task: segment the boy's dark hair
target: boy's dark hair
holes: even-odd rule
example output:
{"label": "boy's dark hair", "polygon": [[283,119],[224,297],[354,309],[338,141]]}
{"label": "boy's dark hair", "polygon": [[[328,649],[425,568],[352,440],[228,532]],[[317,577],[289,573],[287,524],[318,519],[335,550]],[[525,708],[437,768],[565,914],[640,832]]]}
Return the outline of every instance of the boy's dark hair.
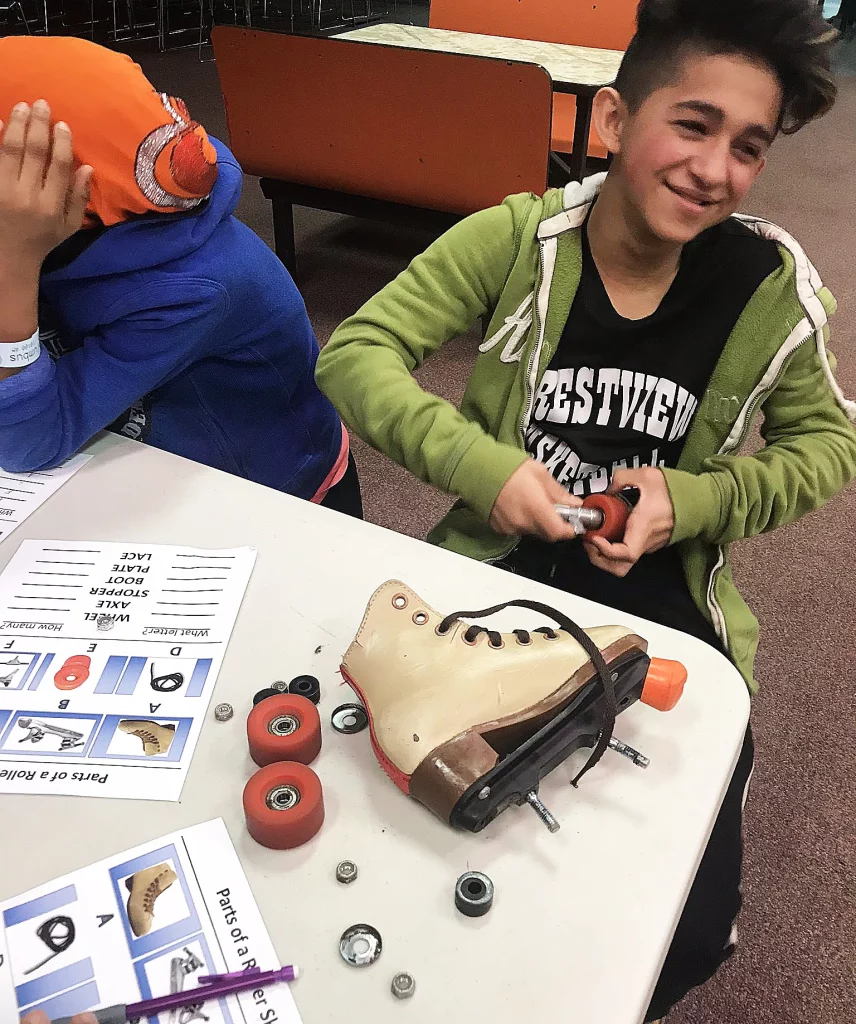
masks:
{"label": "boy's dark hair", "polygon": [[782,91],[782,105],[778,128],[787,135],[796,132],[809,121],[826,113],[833,105],[837,90],[831,66],[833,46],[838,34],[823,18],[817,0],[641,0],[637,14],[637,30],[627,49],[614,85],[631,111],[636,111],[650,94],[673,80],[681,58],[691,51],[710,55],[737,54],[765,62],[778,77]]}

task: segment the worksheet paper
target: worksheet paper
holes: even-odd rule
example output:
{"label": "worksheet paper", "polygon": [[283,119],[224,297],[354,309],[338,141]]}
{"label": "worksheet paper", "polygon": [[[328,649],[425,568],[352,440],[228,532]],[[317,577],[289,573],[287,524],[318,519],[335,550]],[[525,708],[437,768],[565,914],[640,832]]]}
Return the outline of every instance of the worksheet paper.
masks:
{"label": "worksheet paper", "polygon": [[[281,966],[223,822],[219,819],[184,829],[72,873],[0,904],[4,928],[0,928],[0,1020],[7,1024],[17,1021],[19,1015],[41,1008],[51,1020],[94,1009],[138,1001],[196,988],[198,976],[240,971],[255,965],[266,971]],[[227,996],[190,1010],[166,1012],[149,1018],[150,1024],[190,1024],[197,1021],[213,1024],[301,1024],[289,986],[282,983]],[[155,895],[148,912],[142,894],[148,890]]]}
{"label": "worksheet paper", "polygon": [[92,455],[75,455],[56,469],[19,474],[0,472],[0,540],[4,539],[91,459]]}
{"label": "worksheet paper", "polygon": [[169,800],[178,800],[225,651],[256,558],[254,549],[208,550],[161,545],[24,540],[0,577],[0,792],[57,794]]}

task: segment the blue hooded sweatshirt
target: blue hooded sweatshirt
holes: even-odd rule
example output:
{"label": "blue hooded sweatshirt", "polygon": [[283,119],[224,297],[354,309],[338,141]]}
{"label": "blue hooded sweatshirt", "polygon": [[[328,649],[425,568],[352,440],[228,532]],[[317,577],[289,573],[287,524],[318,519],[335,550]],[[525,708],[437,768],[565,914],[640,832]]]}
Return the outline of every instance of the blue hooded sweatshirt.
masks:
{"label": "blue hooded sweatshirt", "polygon": [[256,235],[233,216],[242,187],[242,171],[229,150],[215,140],[220,174],[209,200],[193,213],[148,216],[106,229],[66,265],[53,269],[46,262],[40,284],[40,327],[43,349],[36,363],[0,382],[0,464],[7,472],[42,470],[58,465],[104,427],[190,459],[307,499],[317,492],[340,455],[343,431],[338,414],[313,381],[318,348],[301,296],[280,261]]}

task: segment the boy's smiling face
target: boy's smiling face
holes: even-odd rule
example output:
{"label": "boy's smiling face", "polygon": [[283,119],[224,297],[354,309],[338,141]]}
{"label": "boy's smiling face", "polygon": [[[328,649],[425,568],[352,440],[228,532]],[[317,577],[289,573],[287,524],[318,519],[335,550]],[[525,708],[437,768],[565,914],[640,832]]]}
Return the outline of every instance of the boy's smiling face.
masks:
{"label": "boy's smiling face", "polygon": [[634,113],[628,113],[615,90],[601,90],[609,95],[600,98],[599,122],[612,137],[604,140],[618,157],[616,170],[621,181],[627,212],[643,228],[662,241],[684,243],[733,214],[764,165],[766,153],[777,132],[781,103],[781,88],[773,70],[740,54],[712,55],[690,52],[682,59],[676,80],[652,92]]}

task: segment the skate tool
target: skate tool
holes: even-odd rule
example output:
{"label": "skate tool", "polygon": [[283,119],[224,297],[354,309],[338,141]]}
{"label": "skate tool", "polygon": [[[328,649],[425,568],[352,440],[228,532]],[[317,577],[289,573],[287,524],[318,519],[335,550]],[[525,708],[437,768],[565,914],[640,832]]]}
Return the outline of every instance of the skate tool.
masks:
{"label": "skate tool", "polygon": [[[394,580],[382,585],[371,598],[356,637],[343,658],[342,675],[362,698],[369,716],[374,753],[393,782],[452,826],[477,833],[509,806],[528,804],[552,832],[560,826],[538,797],[539,781],[579,748],[594,748],[574,783],[598,762],[610,744],[644,767],[647,759],[611,736],[617,715],[639,699],[663,712],[672,709],[681,696],[687,672],[681,663],[647,656],[647,641],[624,626],[608,625],[584,630],[558,610],[534,601],[514,600],[489,608],[441,615],[404,584]],[[503,633],[461,620],[480,620],[509,607],[521,607],[549,617],[556,625]]]}
{"label": "skate tool", "polygon": [[623,536],[628,518],[639,499],[639,488],[629,487],[614,495],[602,493],[590,495],[583,499],[582,506],[578,507],[563,505],[553,506],[564,521],[574,526],[577,536],[599,536],[611,542],[620,540]]}
{"label": "skate tool", "polygon": [[[159,1014],[178,1009],[195,1009],[210,1000],[216,1000],[226,995],[281,982],[291,982],[299,976],[299,969],[295,966],[288,966],[272,971],[261,971],[257,967],[238,972],[216,975],[200,976],[198,988],[125,1005],[119,1004],[92,1012],[98,1024],[125,1024],[129,1022],[154,1017]],[[63,1017],[52,1024],[71,1024],[72,1017]]]}
{"label": "skate tool", "polygon": [[28,718],[19,718],[17,724],[22,728],[28,730],[28,734],[20,739],[19,743],[30,741],[37,744],[48,734],[58,735],[61,739],[60,750],[66,750],[83,745],[83,733],[55,726],[45,721]]}

